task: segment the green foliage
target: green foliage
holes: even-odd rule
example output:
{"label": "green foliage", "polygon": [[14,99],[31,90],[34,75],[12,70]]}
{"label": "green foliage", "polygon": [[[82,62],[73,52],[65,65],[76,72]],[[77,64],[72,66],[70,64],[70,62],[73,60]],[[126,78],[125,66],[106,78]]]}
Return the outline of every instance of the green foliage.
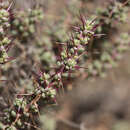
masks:
{"label": "green foliage", "polygon": [[32,37],[32,36],[36,31],[36,24],[37,24],[41,21],[43,20],[43,11],[41,9],[37,9],[31,10],[30,9],[26,11],[22,11],[22,10],[15,14],[14,19],[11,23],[12,29],[11,31],[13,36],[14,36],[20,40],[22,41],[26,41],[27,39]]}
{"label": "green foliage", "polygon": [[[91,63],[89,63],[88,68],[88,77],[99,76],[100,76],[104,77],[106,68],[111,68],[117,66],[117,62],[121,57],[123,52],[127,50],[129,47],[129,40],[128,33],[124,33],[120,34],[114,43],[113,42],[109,42],[109,36],[110,38],[112,37],[110,33],[108,33],[112,31],[114,33],[118,32],[119,29],[118,28],[116,25],[122,26],[126,21],[128,8],[119,2],[110,2],[107,6],[107,8],[106,9],[102,8],[97,8],[96,13],[97,17],[98,16],[97,20],[97,24],[98,24],[102,25],[98,27],[97,30],[98,33],[103,33],[107,34],[107,38],[105,40],[105,38],[103,39],[102,37],[97,40],[99,41],[94,41],[90,51],[91,54],[93,59]],[[96,54],[94,53],[95,49],[98,53]],[[117,22],[118,20],[118,24]],[[106,37],[105,35],[104,37]]]}
{"label": "green foliage", "polygon": [[0,14],[0,64],[2,64],[9,61],[9,57],[7,53],[7,49],[6,49],[8,45],[9,45],[11,41],[8,37],[8,30],[10,26],[10,18],[9,14],[8,9],[4,8],[7,7],[3,5],[5,4],[1,5]]}

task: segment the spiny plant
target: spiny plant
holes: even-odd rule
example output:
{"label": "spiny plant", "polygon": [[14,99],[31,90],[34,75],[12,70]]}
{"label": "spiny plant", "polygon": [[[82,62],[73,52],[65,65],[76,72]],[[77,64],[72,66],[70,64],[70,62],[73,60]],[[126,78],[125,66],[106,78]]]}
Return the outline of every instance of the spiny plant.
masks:
{"label": "spiny plant", "polygon": [[[42,70],[37,73],[33,72],[34,78],[33,90],[28,90],[24,92],[20,92],[17,94],[11,107],[5,110],[4,114],[3,119],[0,124],[0,129],[14,130],[27,129],[38,129],[38,116],[42,108],[50,104],[56,104],[56,95],[60,93],[61,93],[62,88],[65,87],[64,84],[64,77],[66,77],[70,78],[73,73],[74,72],[83,67],[80,67],[80,59],[82,55],[87,54],[89,45],[92,41],[95,36],[97,36],[95,33],[98,24],[96,24],[96,20],[86,20],[82,15],[81,18],[81,26],[74,26],[74,31],[67,42],[57,44],[57,48],[56,53],[57,54],[56,61],[57,64],[51,68],[47,70]],[[34,29],[33,31],[30,31],[30,25],[26,24],[23,22],[27,23],[22,19],[18,17],[16,19],[18,20],[20,24],[16,26],[14,23],[15,19],[12,19],[11,24],[12,22],[12,28],[17,32],[13,32],[14,36],[19,39],[21,40],[26,40],[30,35],[34,34]],[[26,15],[20,15],[30,20],[31,18],[34,19],[34,23],[30,23],[33,27],[33,30],[35,27],[35,22],[37,22],[37,15],[31,16],[30,18],[30,13],[31,15],[33,11],[34,10],[30,10],[27,16],[27,18]],[[23,30],[22,33],[20,28],[23,28],[27,31],[29,35],[25,38],[24,35],[25,32]],[[98,68],[101,68],[99,63],[97,62],[93,64]],[[117,42],[116,47],[119,48],[119,52],[121,48],[120,46]],[[22,39],[20,38],[20,35],[24,37]],[[109,59],[109,56],[105,56]],[[41,13],[40,15],[40,20],[41,18]],[[124,40],[123,42],[123,47],[124,45]],[[24,28],[25,24],[26,28]],[[122,37],[126,37],[128,36],[124,36]],[[39,13],[38,16],[39,18]],[[103,60],[105,59],[104,57]]]}
{"label": "spiny plant", "polygon": [[[46,19],[44,19],[44,27],[43,32],[44,38],[41,40],[40,38],[40,49],[43,45],[45,49],[40,51],[39,52],[39,57],[42,64],[47,64],[45,68],[46,68],[48,71],[49,67],[55,66],[54,65],[56,62],[55,53],[57,49],[55,49],[57,45],[55,44],[58,42],[65,42],[69,39],[67,33],[70,29],[70,22],[73,25],[77,19],[76,15],[79,14],[80,5],[81,5],[79,0],[72,0],[68,1],[63,1],[64,3],[61,8],[63,9],[60,9],[57,7],[57,9],[53,11],[51,9],[52,14],[50,13],[48,13],[50,10],[45,14]],[[55,4],[54,0],[49,3]],[[72,18],[73,16],[73,19],[69,19]],[[54,12],[54,16],[53,14]],[[61,16],[62,14],[62,18]],[[38,45],[39,47],[39,44]]]}
{"label": "spiny plant", "polygon": [[96,36],[95,31],[97,26],[95,23],[95,19],[93,20],[86,20],[85,17],[81,16],[81,22],[82,22],[81,26],[75,26],[74,28],[74,32],[71,36],[67,43],[60,43],[58,44],[58,48],[57,65],[51,70],[47,72],[45,71],[40,71],[38,74],[34,72],[34,89],[31,91],[27,91],[26,93],[20,92],[22,93],[17,94],[16,98],[13,103],[11,107],[5,110],[4,116],[4,120],[2,120],[1,125],[1,129],[14,130],[19,129],[24,129],[39,128],[36,126],[38,118],[34,117],[39,115],[40,108],[43,106],[50,104],[55,103],[55,101],[56,93],[60,92],[61,88],[65,86],[63,86],[63,81],[64,73],[68,73],[68,77],[75,70],[79,69],[80,67],[78,64],[81,56],[86,53],[88,44],[90,43],[92,39]]}
{"label": "spiny plant", "polygon": [[[14,81],[19,87],[20,88],[25,83],[24,79],[30,80],[26,78],[28,77],[28,72],[30,72],[30,70],[25,68],[29,68],[31,69],[32,62],[39,60],[41,55],[40,54],[42,54],[44,53],[44,47],[38,46],[36,49],[36,46],[37,42],[35,38],[37,37],[37,29],[41,23],[42,22],[43,24],[44,18],[44,12],[40,6],[40,8],[36,7],[32,10],[28,9],[27,10],[21,9],[15,9],[13,5],[16,3],[12,3],[12,6],[10,12],[10,19],[9,24],[10,22],[10,28],[9,26],[8,31],[9,39],[14,39],[13,42],[15,44],[14,48],[7,54],[13,55],[12,56],[16,59],[14,64],[14,62],[12,62],[9,64],[4,65],[1,71],[2,75],[1,79],[7,79],[13,81],[11,80],[18,79]],[[24,73],[24,77],[21,72],[22,70]],[[25,57],[27,58],[27,62],[25,61]],[[9,74],[12,70],[13,74]],[[30,57],[30,55],[35,55],[32,57]],[[29,36],[24,36],[27,34]],[[40,53],[39,55],[39,49],[40,51]],[[33,35],[35,34],[36,36]],[[29,51],[30,50],[32,51]],[[47,57],[47,54],[46,55]],[[29,71],[26,71],[27,70]]]}
{"label": "spiny plant", "polygon": [[8,8],[7,3],[2,3],[4,4],[0,4],[0,64],[3,64],[11,60],[12,58],[8,56],[8,55],[7,53],[11,46],[11,39],[9,38],[9,34],[8,34],[10,26],[10,15],[9,10],[10,12],[10,5]]}

